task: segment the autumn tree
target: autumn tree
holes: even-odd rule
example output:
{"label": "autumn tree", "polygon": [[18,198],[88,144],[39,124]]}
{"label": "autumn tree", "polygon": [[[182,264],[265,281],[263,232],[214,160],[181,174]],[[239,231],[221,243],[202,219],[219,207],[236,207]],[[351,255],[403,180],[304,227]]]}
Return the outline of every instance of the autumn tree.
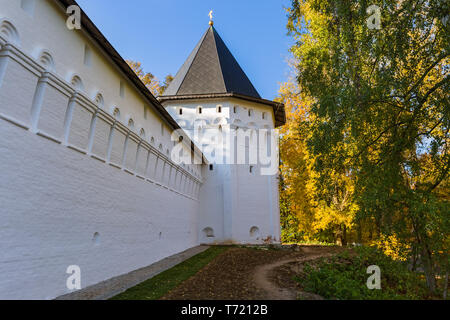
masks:
{"label": "autumn tree", "polygon": [[354,202],[354,185],[349,172],[340,172],[336,170],[329,170],[330,177],[333,183],[325,184],[320,180],[320,176],[314,167],[315,158],[308,149],[307,142],[311,135],[311,126],[314,122],[314,116],[310,111],[313,100],[304,94],[297,85],[292,82],[288,82],[281,85],[278,100],[285,104],[287,123],[280,129],[281,177],[280,189],[282,211],[281,218],[283,229],[293,233],[292,226],[296,227],[303,240],[314,240],[338,243],[346,245],[348,241],[348,236],[353,226],[357,206]]}
{"label": "autumn tree", "polygon": [[384,0],[359,1],[353,0],[293,0],[288,12],[289,20],[288,28],[297,41],[291,50],[298,61],[298,82],[305,94],[313,99],[310,112],[314,116],[308,147],[315,158],[314,165],[321,187],[325,190],[333,190],[335,182],[333,172],[347,175],[355,184],[355,200],[358,206],[357,219],[373,219],[380,234],[398,236],[401,241],[411,244],[411,254],[419,253],[430,290],[435,292],[436,284],[437,263],[441,262],[441,271],[448,267],[449,209],[448,199],[441,192],[448,183],[450,163],[449,144],[450,109],[449,104],[449,2],[434,0],[428,1],[406,0],[402,1]]}
{"label": "autumn tree", "polygon": [[136,62],[131,60],[127,60],[127,62],[130,67],[136,74],[148,89],[151,91],[154,96],[162,95],[169,85],[173,79],[173,76],[169,74],[165,78],[164,83],[161,83],[152,73],[144,71],[141,62]]}
{"label": "autumn tree", "polygon": [[285,104],[286,116],[287,124],[280,129],[280,154],[281,164],[280,168],[281,176],[280,191],[282,212],[281,217],[283,233],[288,229],[290,234],[300,233],[302,238],[294,237],[298,240],[310,240],[314,238],[314,231],[312,227],[314,219],[314,212],[311,204],[312,200],[311,194],[314,184],[309,184],[311,177],[311,163],[306,145],[306,131],[304,130],[308,111],[309,111],[309,102],[301,98],[298,86],[291,82],[280,85],[279,96],[277,100]]}
{"label": "autumn tree", "polygon": [[161,86],[160,84],[159,95],[163,95],[163,94],[170,84],[174,79],[174,77],[170,74],[166,76],[163,84]]}

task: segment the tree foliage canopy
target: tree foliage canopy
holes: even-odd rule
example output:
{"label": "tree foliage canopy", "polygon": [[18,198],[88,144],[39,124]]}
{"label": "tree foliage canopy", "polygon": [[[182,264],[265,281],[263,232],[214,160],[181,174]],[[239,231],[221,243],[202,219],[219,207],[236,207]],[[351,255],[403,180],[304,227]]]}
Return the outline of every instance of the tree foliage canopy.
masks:
{"label": "tree foliage canopy", "polygon": [[[296,120],[297,128],[307,128],[308,132],[300,130],[292,134],[305,140],[298,148],[307,149],[312,162],[314,185],[318,192],[313,193],[319,199],[313,207],[327,208],[317,220],[324,224],[344,218],[343,223],[347,225],[350,218],[361,229],[363,220],[373,223],[378,235],[396,236],[403,242],[411,244],[411,255],[420,255],[430,288],[434,290],[434,275],[438,270],[437,263],[448,268],[448,257],[450,224],[449,220],[450,116],[449,90],[450,8],[448,2],[435,0],[426,1],[414,0],[393,1],[389,0],[358,1],[354,0],[293,0],[288,12],[288,29],[297,42],[291,49],[297,61],[297,81],[302,95],[310,101],[307,126]],[[368,19],[372,18],[367,10],[373,4],[380,8],[381,29],[370,29]],[[348,213],[336,218],[330,209]]]}

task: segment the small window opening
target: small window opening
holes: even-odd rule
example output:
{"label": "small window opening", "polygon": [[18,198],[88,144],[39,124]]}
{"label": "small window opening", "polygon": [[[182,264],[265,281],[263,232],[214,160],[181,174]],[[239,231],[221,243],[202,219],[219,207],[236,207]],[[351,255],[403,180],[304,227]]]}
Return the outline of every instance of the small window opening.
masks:
{"label": "small window opening", "polygon": [[31,16],[33,16],[35,7],[35,0],[21,0],[21,8],[25,11]]}
{"label": "small window opening", "polygon": [[88,45],[85,45],[84,56],[84,65],[87,66],[91,66],[92,64],[92,52]]}
{"label": "small window opening", "polygon": [[120,81],[120,90],[119,94],[120,92],[120,97],[124,98],[125,94],[125,87],[123,81]]}

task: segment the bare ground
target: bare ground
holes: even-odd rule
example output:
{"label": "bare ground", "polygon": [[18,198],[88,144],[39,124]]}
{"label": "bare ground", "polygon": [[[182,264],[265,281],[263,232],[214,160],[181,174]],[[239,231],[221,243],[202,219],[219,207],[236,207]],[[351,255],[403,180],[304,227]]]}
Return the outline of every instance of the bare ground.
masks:
{"label": "bare ground", "polygon": [[301,285],[292,278],[300,272],[305,262],[332,255],[343,249],[335,247],[307,246],[300,246],[295,248],[274,250],[237,247],[229,249],[220,255],[195,275],[171,291],[161,299],[166,300],[276,300],[314,299],[322,299],[318,296],[306,293],[301,291]]}

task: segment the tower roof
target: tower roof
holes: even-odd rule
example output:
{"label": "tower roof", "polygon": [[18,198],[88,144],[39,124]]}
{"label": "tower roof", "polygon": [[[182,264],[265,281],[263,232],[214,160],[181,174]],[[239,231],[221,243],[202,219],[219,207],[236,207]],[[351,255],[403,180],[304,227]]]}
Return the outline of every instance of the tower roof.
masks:
{"label": "tower roof", "polygon": [[233,93],[260,99],[260,96],[242,69],[221,38],[212,24],[210,26],[201,39],[164,93],[164,96],[181,96],[192,95]]}

